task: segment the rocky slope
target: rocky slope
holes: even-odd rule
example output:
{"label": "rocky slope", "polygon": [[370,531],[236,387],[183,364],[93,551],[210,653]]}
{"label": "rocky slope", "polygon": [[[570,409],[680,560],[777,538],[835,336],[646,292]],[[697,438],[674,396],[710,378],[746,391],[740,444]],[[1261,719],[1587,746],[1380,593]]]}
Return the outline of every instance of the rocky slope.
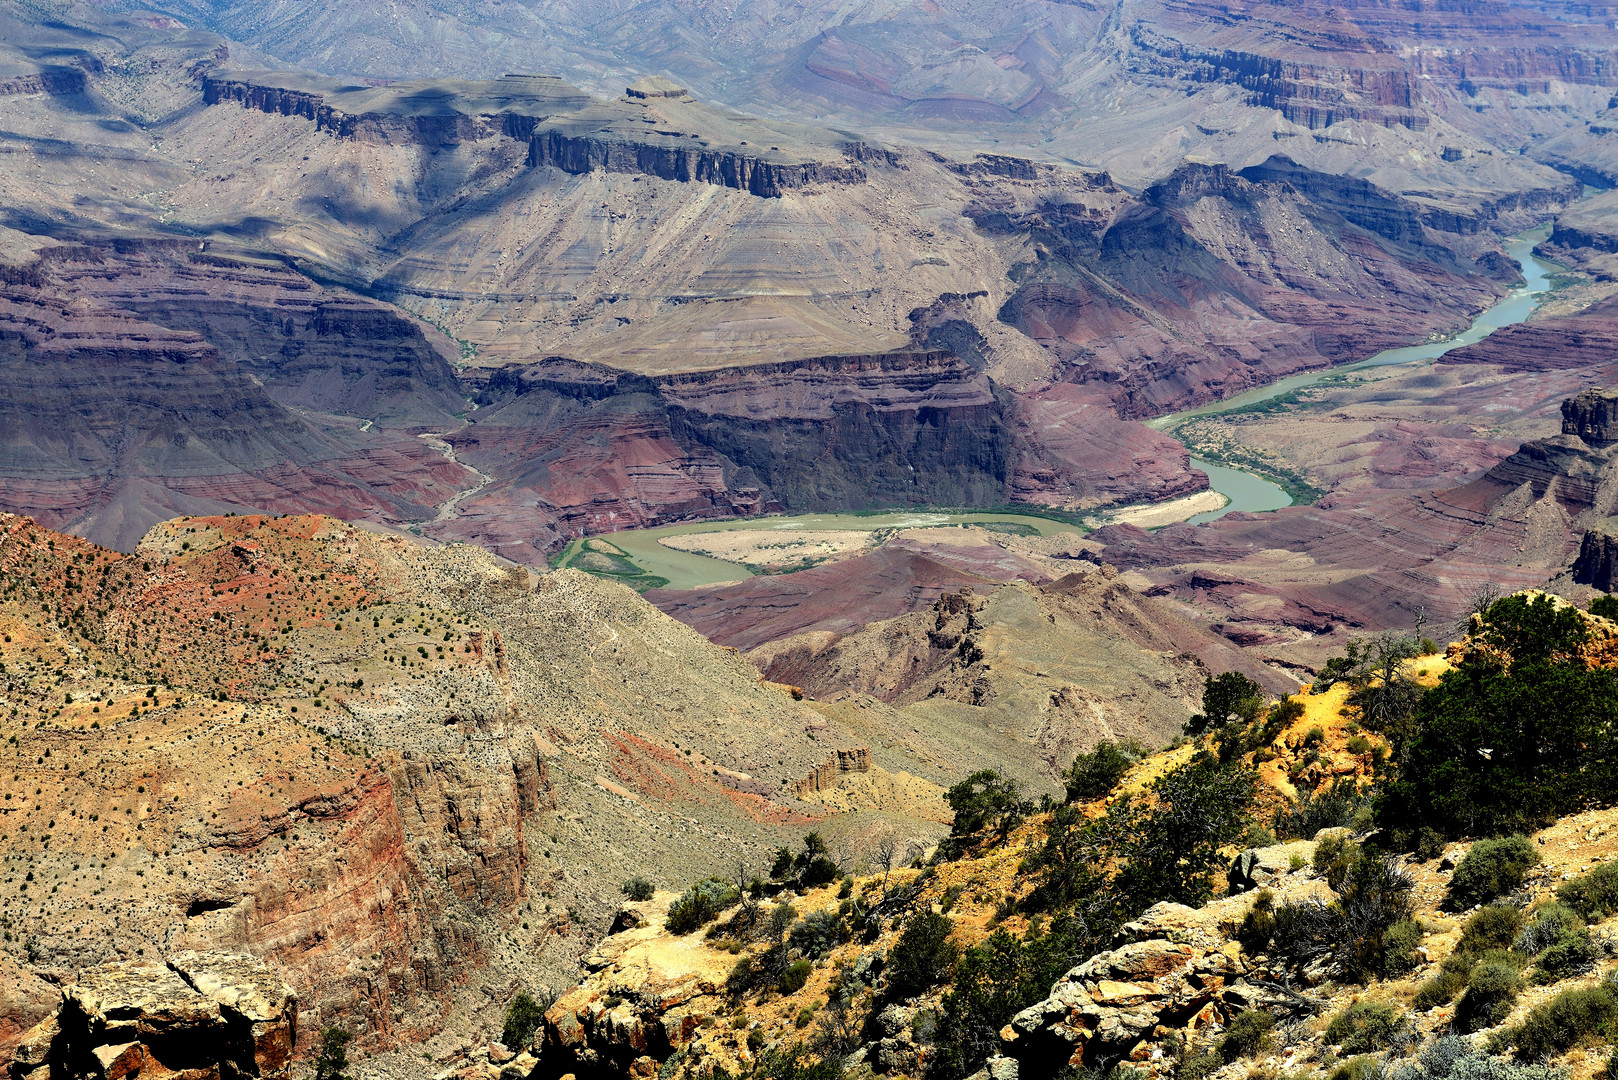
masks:
{"label": "rocky slope", "polygon": [[134,556],[122,556],[9,517],[4,524],[3,683],[15,726],[14,765],[32,779],[9,790],[5,900],[13,955],[46,972],[181,948],[246,950],[283,964],[314,1029],[341,1015],[372,1045],[424,1038],[475,1013],[518,981],[538,987],[572,966],[575,943],[603,928],[618,881],[636,871],[681,881],[695,854],[721,845],[756,854],[826,815],[794,794],[836,740],[824,718],[623,589],[568,571],[531,586],[527,572],[468,549],[425,550],[326,518],[188,518],[154,530]]}
{"label": "rocky slope", "polygon": [[[926,716],[863,692],[824,705],[769,680],[737,652],[710,643],[625,589],[571,570],[540,577],[465,545],[431,548],[321,516],[183,518],[157,525],[129,556],[9,516],[0,523],[0,668],[14,777],[0,799],[0,908],[12,936],[0,953],[59,983],[86,966],[194,950],[248,952],[283,969],[307,1017],[301,1042],[339,1017],[372,1049],[429,1039],[440,1049],[502,1008],[518,986],[538,991],[570,976],[582,946],[607,929],[621,880],[639,874],[680,886],[724,859],[760,866],[774,848],[818,828],[850,862],[889,832],[918,850],[943,830],[942,787],[987,762],[1044,786],[1074,752],[1110,730],[1160,736],[1178,723],[1206,665],[1186,648],[1222,650],[1099,573],[1039,591],[1002,590],[974,617],[975,601],[944,597],[977,647],[957,665],[928,653],[943,692]],[[1012,638],[1053,616],[1040,672],[1016,673]],[[38,1020],[21,989],[7,997]]]}
{"label": "rocky slope", "polygon": [[329,293],[275,262],[214,256],[175,241],[48,247],[0,292],[0,359],[10,391],[0,406],[5,434],[0,490],[4,504],[128,551],[154,523],[178,511],[224,511],[263,507],[332,511],[396,524],[422,519],[468,481],[468,474],[408,433],[454,421],[449,412],[463,407],[451,369],[413,324],[375,303]]}
{"label": "rocky slope", "polygon": [[[1052,1077],[1071,1067],[1103,1067],[1121,1062],[1150,1076],[1173,1076],[1196,1067],[1222,1077],[1272,1069],[1324,1075],[1363,1053],[1360,1067],[1408,1062],[1446,1033],[1463,1031],[1456,1002],[1428,994],[1440,973],[1475,953],[1479,919],[1445,899],[1470,846],[1466,841],[1398,859],[1416,929],[1405,968],[1358,979],[1324,958],[1298,972],[1253,944],[1249,914],[1283,907],[1346,902],[1346,889],[1330,866],[1351,830],[1338,826],[1304,839],[1228,849],[1229,869],[1206,904],[1157,903],[1067,970],[990,1039],[985,1076]],[[554,1004],[535,1040],[542,1065],[642,1076],[663,1068],[680,1075],[762,1066],[794,1044],[837,1054],[845,1067],[910,1077],[947,1067],[948,1023],[971,984],[962,979],[953,990],[898,988],[899,926],[942,912],[958,945],[981,945],[1010,965],[1029,916],[1014,903],[1030,886],[1028,853],[1047,824],[1040,817],[1003,839],[978,840],[963,856],[942,856],[923,868],[859,875],[846,886],[783,891],[760,902],[761,918],[790,903],[798,926],[869,910],[899,913],[822,947],[801,936],[807,979],[776,991],[739,990],[734,971],[764,962],[771,940],[752,941],[729,920],[708,934],[675,934],[663,925],[673,894],[625,906],[622,931],[604,939],[589,959],[590,974]],[[1532,837],[1537,863],[1501,902],[1518,928],[1556,898],[1558,888],[1615,858],[1611,833],[1618,818],[1611,809],[1587,811],[1555,823]],[[1314,746],[1322,774],[1351,780],[1362,775],[1341,690],[1298,696],[1304,711],[1258,759],[1261,800],[1291,799],[1296,768]],[[1613,969],[1613,921],[1599,916],[1588,934],[1592,963],[1535,981],[1486,1026],[1508,1042],[1528,1012],[1564,991],[1593,988]],[[1185,749],[1145,759],[1101,802],[1080,805],[1088,815],[1115,809],[1190,755]],[[1384,1010],[1393,1034],[1354,1041],[1335,1021],[1352,1006]],[[1575,1047],[1555,1055],[1572,1076],[1599,1073],[1599,1049]],[[1255,1011],[1270,1014],[1263,1032],[1245,1043],[1236,1034]],[[974,977],[1004,991],[1009,972],[977,970]],[[1480,1041],[1445,1048],[1452,1054],[1480,1053]],[[1444,663],[1433,659],[1420,677],[1429,679]]]}

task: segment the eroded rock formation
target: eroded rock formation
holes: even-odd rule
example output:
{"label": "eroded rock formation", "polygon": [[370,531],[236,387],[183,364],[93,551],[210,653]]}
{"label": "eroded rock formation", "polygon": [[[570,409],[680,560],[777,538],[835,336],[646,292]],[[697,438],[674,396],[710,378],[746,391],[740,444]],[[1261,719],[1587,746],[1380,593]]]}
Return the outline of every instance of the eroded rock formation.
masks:
{"label": "eroded rock formation", "polygon": [[290,1075],[297,1038],[298,998],[278,973],[253,956],[235,954],[181,952],[166,960],[126,960],[86,969],[61,990],[59,1009],[25,1035],[9,1061],[13,1080],[61,1080],[93,1076],[107,1080],[171,1080],[179,1076],[194,1080],[279,1080]]}
{"label": "eroded rock formation", "polygon": [[1589,389],[1563,402],[1562,409],[1562,430],[1564,434],[1575,436],[1591,447],[1606,447],[1618,442],[1618,391]]}
{"label": "eroded rock formation", "polygon": [[1598,530],[1589,530],[1584,533],[1578,554],[1572,566],[1572,577],[1576,583],[1588,585],[1608,593],[1618,589],[1618,538],[1606,532]]}
{"label": "eroded rock formation", "polygon": [[733,146],[708,146],[721,113],[706,108],[681,118],[699,131],[641,128],[640,106],[655,102],[662,108],[693,106],[683,89],[629,92],[632,107],[599,101],[552,77],[509,75],[457,103],[455,95],[434,87],[400,84],[385,91],[303,80],[289,85],[286,76],[262,73],[251,75],[218,74],[203,78],[203,97],[207,105],[232,102],[257,111],[304,118],[341,139],[411,142],[436,149],[497,135],[526,141],[529,168],[552,166],[573,174],[599,170],[726,186],[767,198],[810,185],[864,182],[866,169],[835,154],[825,161],[784,160],[778,146],[762,153]]}

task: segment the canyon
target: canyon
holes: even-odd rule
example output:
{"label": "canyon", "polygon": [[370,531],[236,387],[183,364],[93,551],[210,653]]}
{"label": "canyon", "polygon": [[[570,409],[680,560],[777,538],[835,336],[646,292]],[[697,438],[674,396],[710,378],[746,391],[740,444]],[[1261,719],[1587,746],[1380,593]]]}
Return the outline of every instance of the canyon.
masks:
{"label": "canyon", "polygon": [[[58,446],[62,424],[21,425],[1,470],[10,508],[127,550],[152,523],[173,512],[322,511],[481,545],[535,567],[576,536],[705,516],[926,504],[981,506],[1026,503],[1073,511],[1186,496],[1207,484],[1177,443],[1129,422],[1422,335],[1450,333],[1509,286],[1514,274],[1489,232],[1425,201],[1300,165],[1279,151],[1244,169],[1187,162],[1136,194],[1101,172],[988,153],[962,157],[808,125],[756,119],[703,102],[667,78],[634,83],[620,98],[595,97],[552,77],[417,81],[378,87],[233,65],[230,43],[77,10],[84,32],[12,18],[13,38],[86,74],[82,85],[3,98],[20,152],[7,156],[9,278],[19,303],[93,309],[111,332],[133,318],[150,341],[176,334],[223,381],[191,390],[223,418],[200,431],[187,416],[140,422],[188,455],[138,450],[117,434],[128,398],[37,383],[17,405],[42,418],[88,409],[97,447]],[[73,369],[94,370],[94,348],[70,354]]]}
{"label": "canyon", "polygon": [[[1300,692],[1350,645],[1392,630],[1463,640],[1491,591],[1545,590],[1585,607],[1618,576],[1618,200],[1615,150],[1618,28],[1602,4],[1025,0],[418,4],[0,1],[0,759],[0,1060],[13,1080],[275,1080],[331,1066],[329,1035],[350,1033],[360,1080],[650,1080],[714,1067],[795,1080],[778,1055],[830,1029],[842,991],[874,1001],[895,983],[900,919],[954,918],[960,947],[1033,948],[1073,930],[1025,908],[1041,830],[1146,812],[1161,776],[1193,761],[1214,675],[1259,696],[1269,742],[1214,747],[1253,769],[1261,796],[1218,858],[1240,860],[1210,908],[1159,904],[993,1025],[976,1080],[1048,1076],[1058,1060],[1194,1079],[1158,1020],[1217,1035],[1250,1009],[1345,1006],[1347,992],[1237,945],[1251,885],[1329,902],[1332,830],[1272,844],[1289,815],[1332,814],[1363,834],[1395,740],[1355,720],[1347,686]],[[635,568],[614,533],[753,517],[736,580],[680,589]],[[872,1012],[846,1054],[814,1049],[823,1066],[929,1076],[949,1003],[940,987]],[[1521,286],[1515,255],[1532,243],[1557,265],[1531,316],[1427,362],[1353,369],[1376,351],[1449,339]],[[1286,482],[1296,505],[1150,529],[1210,486],[1193,454]],[[781,516],[915,508],[995,511],[849,527],[815,556],[755,566]],[[1413,861],[1433,971],[1459,921],[1435,906],[1458,848]],[[1542,832],[1548,875],[1583,873],[1609,809]],[[1335,1068],[1339,1057],[1301,1020],[1267,1068]],[[704,890],[727,897],[724,931],[675,935],[664,921]],[[823,950],[792,938],[788,889],[817,921],[849,931]],[[974,802],[1005,797],[996,842],[963,839]],[[1106,743],[1123,785],[1089,800],[1075,794]],[[1468,656],[1467,640],[1413,660],[1422,687]],[[1249,406],[1224,401],[1308,372],[1310,385]],[[782,971],[748,985],[770,918]],[[1410,1022],[1431,1035],[1448,1005]]]}

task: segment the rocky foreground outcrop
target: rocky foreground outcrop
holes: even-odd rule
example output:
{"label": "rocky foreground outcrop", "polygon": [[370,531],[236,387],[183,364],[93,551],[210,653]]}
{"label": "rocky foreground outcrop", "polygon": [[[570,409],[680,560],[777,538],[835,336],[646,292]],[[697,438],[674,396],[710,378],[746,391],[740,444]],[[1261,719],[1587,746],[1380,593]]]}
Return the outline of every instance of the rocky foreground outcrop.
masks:
{"label": "rocky foreground outcrop", "polygon": [[298,998],[282,977],[259,959],[243,954],[182,952],[167,959],[114,962],[83,971],[61,990],[59,1008],[24,1035],[10,1057],[9,1074],[14,1080],[68,1080],[73,1077],[100,1080],[277,1080],[289,1076],[297,1034]]}
{"label": "rocky foreground outcrop", "polygon": [[1269,982],[1267,973],[1242,954],[1233,936],[1254,900],[1240,889],[1264,886],[1280,901],[1329,900],[1334,894],[1308,867],[1316,842],[1301,841],[1245,851],[1231,870],[1232,894],[1198,909],[1161,902],[1124,927],[1122,944],[1073,968],[1054,985],[1048,997],[1019,1013],[1002,1033],[1004,1055],[1019,1061],[1028,1078],[1055,1075],[1065,1063],[1081,1067],[1128,1059],[1155,1075],[1170,1068],[1154,1035],[1168,1028],[1192,1033],[1224,1025],[1247,1008],[1293,1006],[1297,996]]}
{"label": "rocky foreground outcrop", "polygon": [[[673,935],[662,927],[672,895],[660,893],[653,901],[626,904],[614,932],[584,960],[590,974],[551,1005],[535,1047],[542,1072],[651,1077],[677,1056],[682,1069],[698,1075],[707,1064],[743,1064],[800,1036],[772,1029],[793,1020],[801,1003],[821,1004],[829,975],[873,996],[873,1013],[862,1044],[844,1060],[896,1075],[915,1075],[926,1051],[914,1034],[915,1019],[926,1003],[896,1001],[884,996],[886,954],[891,938],[842,945],[818,967],[805,991],[787,994],[778,1007],[749,1013],[747,1029],[768,1037],[746,1038],[715,1025],[736,1003],[726,985],[737,956],[697,934]],[[1114,947],[1077,965],[1056,982],[1047,998],[1022,1011],[1001,1033],[1000,1057],[991,1059],[988,1076],[1057,1076],[1069,1064],[1081,1067],[1127,1060],[1151,1075],[1166,1075],[1172,1064],[1162,1051],[1165,1031],[1217,1032],[1238,1013],[1253,1007],[1298,1008],[1299,995],[1270,982],[1262,964],[1244,955],[1233,936],[1262,886],[1276,903],[1331,899],[1335,895],[1310,865],[1317,842],[1298,841],[1245,851],[1231,870],[1231,893],[1200,908],[1160,903],[1124,928]],[[976,882],[999,879],[996,860],[1013,857],[1016,845],[979,863],[943,864],[934,872]],[[833,889],[791,898],[800,913],[837,909]],[[891,883],[919,883],[925,897],[946,886],[903,871]],[[957,924],[967,936],[977,934],[975,917],[965,915]],[[1307,980],[1317,985],[1326,975],[1316,971]],[[860,890],[875,895],[874,882]]]}

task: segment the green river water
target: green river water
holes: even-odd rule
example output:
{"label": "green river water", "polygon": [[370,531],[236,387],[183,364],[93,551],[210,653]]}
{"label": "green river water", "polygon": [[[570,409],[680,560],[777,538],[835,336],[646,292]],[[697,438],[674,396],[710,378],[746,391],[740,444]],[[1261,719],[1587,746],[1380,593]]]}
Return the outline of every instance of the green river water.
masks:
{"label": "green river water", "polygon": [[[642,574],[667,579],[669,589],[685,589],[752,576],[749,570],[737,564],[666,547],[658,542],[664,537],[694,533],[775,528],[825,530],[938,527],[954,525],[1001,523],[1026,527],[1042,535],[1083,531],[1075,526],[1045,518],[1009,513],[939,511],[862,514],[818,514],[697,522],[607,534],[599,538],[617,547]],[[1164,431],[1189,418],[1231,411],[1310,386],[1330,375],[1367,368],[1428,361],[1458,347],[1474,343],[1498,329],[1527,319],[1547,290],[1553,267],[1532,255],[1532,248],[1549,233],[1543,228],[1507,241],[1506,248],[1519,264],[1526,282],[1477,317],[1465,332],[1443,341],[1387,350],[1359,362],[1289,377],[1234,397],[1152,420],[1147,425]],[[1282,508],[1293,501],[1282,487],[1251,473],[1192,458],[1193,467],[1209,474],[1210,486],[1231,500],[1224,508],[1189,518],[1193,524],[1209,521],[1233,511],[1261,512]],[[574,541],[558,559],[557,566],[569,566],[580,554],[583,541]]]}
{"label": "green river water", "polygon": [[[1429,361],[1459,347],[1473,344],[1503,327],[1524,321],[1534,310],[1549,287],[1549,278],[1556,268],[1532,255],[1532,248],[1548,236],[1548,226],[1507,240],[1506,249],[1519,264],[1525,282],[1480,314],[1465,331],[1450,338],[1421,345],[1384,350],[1362,361],[1284,378],[1265,386],[1213,403],[1161,417],[1147,423],[1156,430],[1169,430],[1187,419],[1220,414],[1260,403],[1315,384],[1325,377],[1362,369]],[[1192,525],[1210,521],[1232,511],[1263,512],[1290,505],[1292,499],[1282,487],[1249,472],[1212,464],[1193,457],[1192,466],[1209,474],[1210,486],[1230,500],[1224,508],[1189,518]]]}

